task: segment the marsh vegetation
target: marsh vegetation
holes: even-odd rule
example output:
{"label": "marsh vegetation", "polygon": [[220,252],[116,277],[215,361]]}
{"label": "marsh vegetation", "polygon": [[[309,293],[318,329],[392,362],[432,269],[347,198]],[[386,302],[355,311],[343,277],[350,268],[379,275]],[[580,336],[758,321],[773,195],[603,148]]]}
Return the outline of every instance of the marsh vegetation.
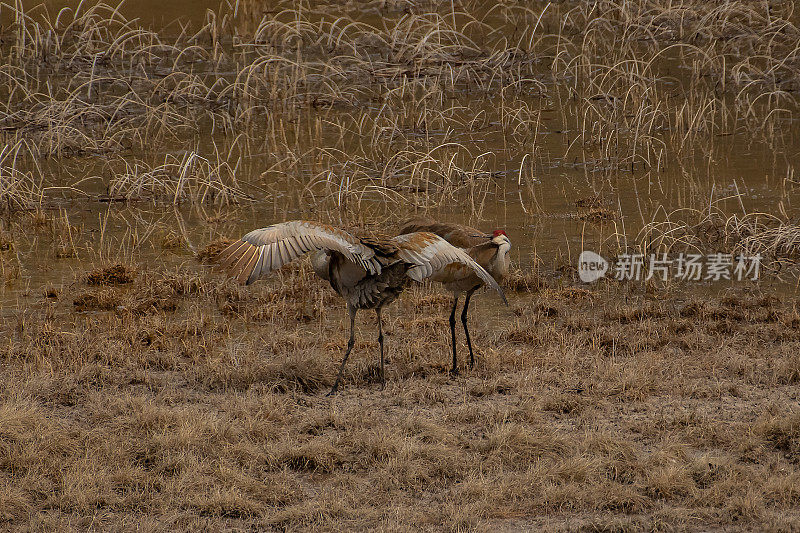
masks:
{"label": "marsh vegetation", "polygon": [[[13,3],[0,9],[0,528],[35,530],[314,529],[582,530],[793,529],[800,527],[800,410],[798,404],[800,315],[794,302],[799,241],[797,161],[800,29],[793,2],[620,0],[587,2],[240,2],[174,2],[184,18],[161,21],[135,5]],[[381,392],[372,324],[362,324],[340,397],[326,399],[348,331],[335,294],[302,263],[243,289],[211,267],[224,242],[256,227],[299,217],[388,232],[415,213],[509,233],[515,270],[506,281],[512,308],[501,310],[491,298],[476,297],[471,330],[480,349],[476,370],[448,376],[448,295],[427,285],[408,291],[387,315],[388,386]],[[709,283],[606,281],[581,285],[574,266],[584,248],[604,254],[721,252],[765,257],[761,281]]]}

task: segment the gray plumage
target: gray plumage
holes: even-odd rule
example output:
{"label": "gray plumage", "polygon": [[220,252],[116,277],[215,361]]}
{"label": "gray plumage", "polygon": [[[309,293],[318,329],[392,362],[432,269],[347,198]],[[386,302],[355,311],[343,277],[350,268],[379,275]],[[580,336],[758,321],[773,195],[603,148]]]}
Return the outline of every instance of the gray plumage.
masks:
{"label": "gray plumage", "polygon": [[310,221],[291,221],[251,231],[220,254],[220,261],[240,282],[250,284],[291,261],[311,251],[314,271],[323,279],[346,301],[351,321],[351,333],[346,352],[330,394],[336,392],[348,357],[354,344],[354,323],[358,309],[374,309],[378,320],[379,340],[381,351],[381,378],[384,382],[384,358],[381,310],[399,296],[410,281],[419,281],[441,273],[451,265],[460,264],[499,293],[506,300],[502,290],[490,274],[464,251],[451,245],[433,233],[418,232],[391,238],[358,238],[339,228]]}
{"label": "gray plumage", "polygon": [[[407,221],[399,231],[400,235],[415,232],[433,232],[465,252],[491,275],[493,281],[502,279],[507,273],[509,266],[508,256],[511,244],[504,230],[497,230],[490,234],[485,233],[473,228],[456,224],[438,222],[430,218],[419,217]],[[468,310],[471,298],[475,291],[486,283],[485,279],[461,264],[454,263],[438,270],[430,276],[431,281],[440,282],[453,293],[453,305],[449,319],[452,345],[452,364],[451,373],[458,374],[455,325],[455,315],[460,295],[466,293],[461,318],[470,355],[470,367],[474,366],[474,353],[467,323]]]}

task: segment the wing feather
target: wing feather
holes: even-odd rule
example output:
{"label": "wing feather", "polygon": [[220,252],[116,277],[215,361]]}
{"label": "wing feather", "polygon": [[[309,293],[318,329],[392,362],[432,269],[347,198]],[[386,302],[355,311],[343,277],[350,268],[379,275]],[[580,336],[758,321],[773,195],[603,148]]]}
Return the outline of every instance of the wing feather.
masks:
{"label": "wing feather", "polygon": [[300,236],[295,236],[292,238],[286,240],[287,246],[291,251],[294,256],[300,256],[305,253],[302,248],[302,245],[300,240]]}
{"label": "wing feather", "polygon": [[502,289],[488,272],[476,262],[462,249],[455,247],[442,238],[432,233],[424,232],[417,232],[392,238],[399,247],[398,254],[402,260],[416,265],[408,271],[408,276],[417,281],[421,281],[441,271],[451,264],[460,264],[469,268],[490,287],[496,291],[508,306],[507,300]]}
{"label": "wing feather", "polygon": [[262,253],[262,249],[258,248],[251,248],[251,252],[248,254],[247,258],[246,263],[244,263],[240,273],[239,272],[238,280],[240,283],[244,283],[248,280],[256,265]]}
{"label": "wing feather", "polygon": [[290,262],[313,250],[336,251],[352,262],[361,266],[370,274],[378,274],[381,270],[381,265],[373,250],[346,231],[334,227],[311,221],[290,221],[251,231],[224,250],[221,254],[221,265],[241,281],[249,284]]}
{"label": "wing feather", "polygon": [[243,241],[236,241],[220,253],[220,263],[223,268],[228,269],[241,258],[242,249],[247,247],[247,243]]}
{"label": "wing feather", "polygon": [[259,278],[259,275],[262,269],[264,258],[266,254],[266,247],[261,247],[253,268],[250,274],[245,282],[247,285],[251,284]]}
{"label": "wing feather", "polygon": [[259,270],[257,273],[255,272],[256,277],[254,280],[259,278],[265,273],[271,271],[272,259],[273,252],[272,251],[272,247],[268,246],[264,246],[262,258],[258,266]]}
{"label": "wing feather", "polygon": [[238,278],[242,273],[245,267],[251,258],[254,248],[246,246],[240,246],[232,253],[229,259],[231,266],[228,268],[233,276]]}
{"label": "wing feather", "polygon": [[277,270],[282,266],[280,249],[277,243],[269,245],[266,245],[269,249],[271,253],[271,261],[270,270]]}
{"label": "wing feather", "polygon": [[273,245],[277,251],[277,255],[280,266],[290,261],[291,255],[286,247],[286,240],[281,240],[283,241],[279,241]]}

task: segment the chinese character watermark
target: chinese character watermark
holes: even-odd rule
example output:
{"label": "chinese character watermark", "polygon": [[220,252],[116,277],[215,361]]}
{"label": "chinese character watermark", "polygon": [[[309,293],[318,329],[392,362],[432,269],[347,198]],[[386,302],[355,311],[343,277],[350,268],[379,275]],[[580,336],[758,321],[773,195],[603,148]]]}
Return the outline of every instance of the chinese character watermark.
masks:
{"label": "chinese character watermark", "polygon": [[680,253],[670,257],[666,254],[620,254],[611,262],[594,252],[584,250],[579,257],[578,272],[581,280],[588,283],[600,279],[608,273],[618,280],[644,280],[659,279],[663,281],[670,279],[689,281],[759,280],[762,255],[758,254],[753,256],[735,255],[720,252],[710,254]]}

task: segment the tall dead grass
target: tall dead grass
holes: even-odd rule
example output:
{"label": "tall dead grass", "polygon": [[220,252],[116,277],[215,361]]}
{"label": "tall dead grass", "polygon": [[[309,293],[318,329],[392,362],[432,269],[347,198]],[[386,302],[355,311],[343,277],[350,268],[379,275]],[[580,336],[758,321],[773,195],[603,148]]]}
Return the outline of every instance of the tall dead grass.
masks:
{"label": "tall dead grass", "polygon": [[[210,12],[198,29],[169,35],[153,32],[124,17],[118,7],[102,4],[57,12],[8,6],[15,18],[2,51],[9,59],[0,71],[0,123],[7,138],[24,146],[22,169],[41,156],[78,159],[101,154],[166,150],[176,144],[204,159],[216,159],[204,136],[241,145],[241,155],[263,171],[263,182],[246,193],[276,200],[262,191],[278,177],[282,192],[295,196],[298,204],[325,202],[328,208],[393,212],[408,201],[416,208],[431,208],[465,200],[479,217],[486,199],[526,184],[535,195],[538,173],[557,165],[571,165],[599,175],[673,168],[675,156],[686,162],[715,152],[719,136],[755,131],[768,147],[780,146],[790,134],[782,125],[797,113],[793,92],[797,29],[787,5],[661,1],[625,2],[607,1],[575,6],[560,4],[483,6],[479,3],[351,6],[303,5],[280,1],[267,11],[257,2],[242,2]],[[542,149],[544,132],[568,131],[564,153]],[[522,188],[518,195],[526,213],[530,209]],[[238,159],[218,162],[236,168]]]}
{"label": "tall dead grass", "polygon": [[706,253],[710,250],[728,253],[735,257],[758,257],[767,274],[788,281],[796,280],[798,260],[800,256],[800,227],[792,222],[768,213],[751,213],[727,215],[719,209],[713,208],[701,211],[686,209],[668,213],[644,226],[635,240],[637,251],[646,254]]}

